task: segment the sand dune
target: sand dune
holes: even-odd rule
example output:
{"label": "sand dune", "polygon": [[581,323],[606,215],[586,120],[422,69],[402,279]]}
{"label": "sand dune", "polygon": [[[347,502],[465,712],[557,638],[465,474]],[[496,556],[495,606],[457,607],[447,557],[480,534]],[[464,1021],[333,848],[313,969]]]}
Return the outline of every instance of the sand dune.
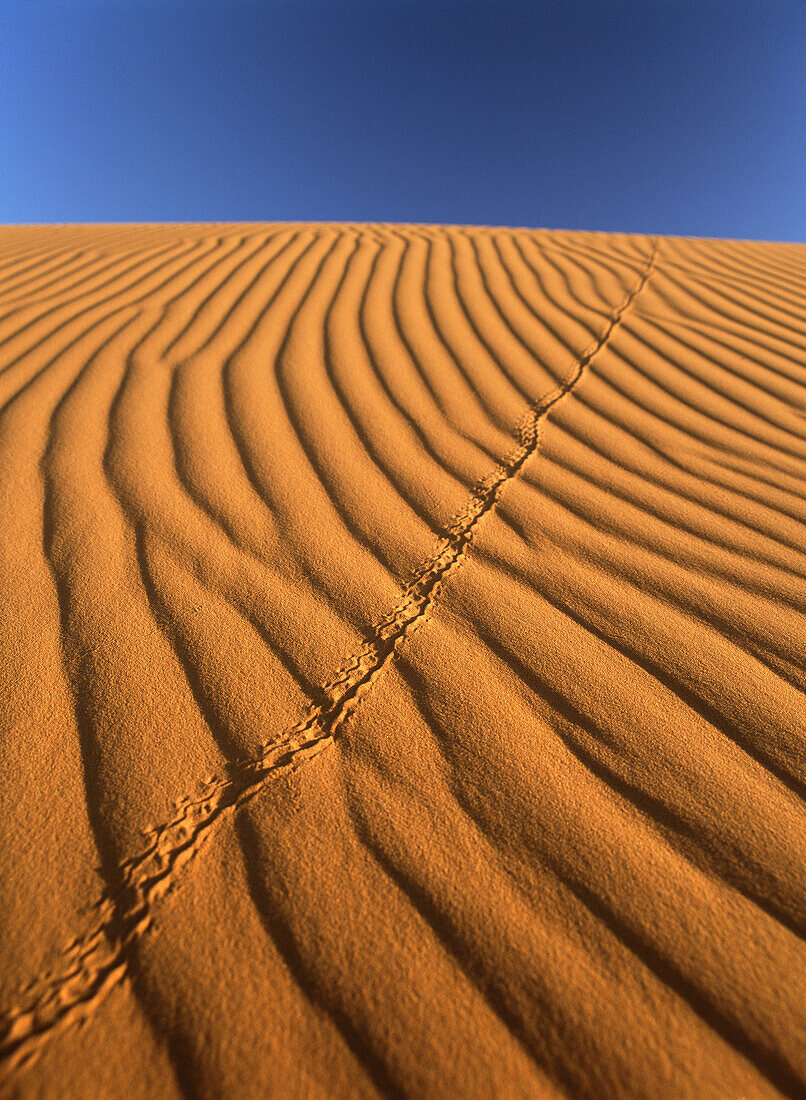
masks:
{"label": "sand dune", "polygon": [[574,233],[378,225],[220,225],[3,228],[0,232],[0,898],[0,1094],[19,1097],[323,1096],[724,1097],[806,1096],[806,253],[797,246]]}

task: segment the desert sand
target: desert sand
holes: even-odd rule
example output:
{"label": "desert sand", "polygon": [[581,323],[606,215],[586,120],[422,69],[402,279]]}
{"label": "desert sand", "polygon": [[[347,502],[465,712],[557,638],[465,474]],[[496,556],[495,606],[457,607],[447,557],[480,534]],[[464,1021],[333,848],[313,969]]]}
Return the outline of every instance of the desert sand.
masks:
{"label": "desert sand", "polygon": [[14,227],[0,230],[0,1095],[28,1098],[419,1097],[750,1098],[806,1094],[806,246],[562,232],[410,225],[214,225]]}

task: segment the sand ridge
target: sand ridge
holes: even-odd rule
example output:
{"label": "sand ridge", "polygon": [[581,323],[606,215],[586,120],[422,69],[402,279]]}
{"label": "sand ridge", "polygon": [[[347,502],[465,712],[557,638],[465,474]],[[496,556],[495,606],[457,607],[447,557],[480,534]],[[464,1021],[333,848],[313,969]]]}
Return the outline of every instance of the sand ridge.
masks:
{"label": "sand ridge", "polygon": [[[45,786],[14,818],[10,836],[23,860],[1,867],[18,896],[15,965],[23,970],[4,995],[3,1075],[11,1088],[50,1087],[78,1057],[93,1065],[114,1031],[128,1036],[128,1057],[106,1072],[110,1094],[148,1058],[154,1075],[140,1090],[432,1093],[582,1094],[799,1094],[801,1013],[755,997],[753,970],[721,980],[666,914],[635,930],[661,895],[641,851],[688,887],[692,865],[730,896],[707,904],[733,928],[733,889],[749,902],[755,949],[802,982],[803,885],[796,846],[803,794],[802,677],[797,665],[802,626],[803,330],[789,300],[804,302],[803,265],[796,247],[437,227],[223,226],[6,230],[2,309],[4,490],[17,539],[3,544],[5,576],[25,581],[8,601],[10,656],[52,678],[39,701],[22,678],[3,684],[19,791]],[[591,774],[652,824],[612,815],[639,859],[624,886],[593,835],[556,832],[553,843],[501,833],[502,807],[524,807],[525,790],[562,805],[563,767],[509,745],[506,776],[488,759],[488,792],[463,744],[496,754],[505,729],[535,724],[581,766],[572,811],[540,820],[539,835],[603,811]],[[708,800],[675,806],[664,767],[702,788],[686,735],[657,742],[662,765],[633,761],[635,731],[653,738],[676,707],[682,726],[730,740],[707,748],[706,767],[741,805],[761,781],[771,803],[755,827],[714,819]],[[525,945],[554,920],[551,958],[588,976],[541,992],[510,973],[477,915],[433,953],[445,898],[470,916],[479,889],[504,929],[519,916]],[[194,950],[177,973],[191,927],[205,956],[216,941],[224,974],[240,937],[264,936],[265,986],[243,975],[226,1043],[198,1046],[225,991]],[[428,838],[456,813],[475,824],[474,878],[432,879],[443,858]],[[27,757],[25,731],[54,720],[72,763],[73,787],[54,796],[52,767]],[[361,979],[346,917],[309,927],[322,903],[338,910],[359,890],[373,964]],[[429,826],[413,812],[411,785],[386,758],[392,741],[418,728],[417,712],[431,715],[406,755],[430,795]],[[220,933],[198,926],[199,889],[226,908],[251,897],[265,931],[225,922]],[[403,899],[408,938],[384,949],[433,969],[382,978],[386,917]],[[633,1018],[632,1055],[600,1013],[615,994],[609,974],[618,975],[622,1019]],[[37,871],[36,839],[56,829],[65,866]],[[430,1024],[395,1005],[410,983],[435,1011]],[[642,1017],[641,1004],[663,1017],[678,1056]],[[433,1046],[433,1029],[447,1012],[453,1045]],[[312,896],[307,843],[325,858]],[[261,1051],[250,1037],[263,1019],[277,1034]],[[404,866],[411,843],[420,853],[417,890]],[[288,864],[286,832],[292,822],[304,845]],[[377,814],[407,831],[379,842]],[[200,853],[214,829],[228,862]],[[47,915],[38,901],[57,885],[62,901]],[[455,700],[470,664],[486,671]],[[613,660],[627,688],[612,700]],[[547,964],[534,957],[524,972],[535,980]],[[140,1025],[125,1024],[129,1003],[139,1005]],[[321,750],[345,740],[336,763]],[[551,1018],[549,1043],[533,1028]],[[368,1018],[364,998],[386,1007]]]}

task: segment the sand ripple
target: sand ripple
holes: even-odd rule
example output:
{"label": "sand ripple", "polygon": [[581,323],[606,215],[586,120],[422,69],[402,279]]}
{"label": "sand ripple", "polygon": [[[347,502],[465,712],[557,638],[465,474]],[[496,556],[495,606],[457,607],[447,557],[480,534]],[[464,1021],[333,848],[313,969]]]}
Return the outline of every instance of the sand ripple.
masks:
{"label": "sand ripple", "polygon": [[0,977],[0,1087],[20,1096],[317,1095],[695,1097],[802,1095],[806,1092],[806,671],[806,259],[803,247],[482,228],[301,225],[47,227],[0,230],[0,707],[2,743],[0,894],[8,900]]}

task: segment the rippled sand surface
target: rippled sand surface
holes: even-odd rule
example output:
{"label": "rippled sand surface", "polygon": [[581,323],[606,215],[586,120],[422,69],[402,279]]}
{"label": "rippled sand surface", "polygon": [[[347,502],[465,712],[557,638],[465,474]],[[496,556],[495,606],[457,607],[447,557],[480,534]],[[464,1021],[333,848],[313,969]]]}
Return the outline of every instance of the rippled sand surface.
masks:
{"label": "rippled sand surface", "polygon": [[256,225],[7,227],[0,240],[0,1094],[23,1098],[414,1097],[749,1098],[806,1094],[806,247],[524,230],[372,225]]}

